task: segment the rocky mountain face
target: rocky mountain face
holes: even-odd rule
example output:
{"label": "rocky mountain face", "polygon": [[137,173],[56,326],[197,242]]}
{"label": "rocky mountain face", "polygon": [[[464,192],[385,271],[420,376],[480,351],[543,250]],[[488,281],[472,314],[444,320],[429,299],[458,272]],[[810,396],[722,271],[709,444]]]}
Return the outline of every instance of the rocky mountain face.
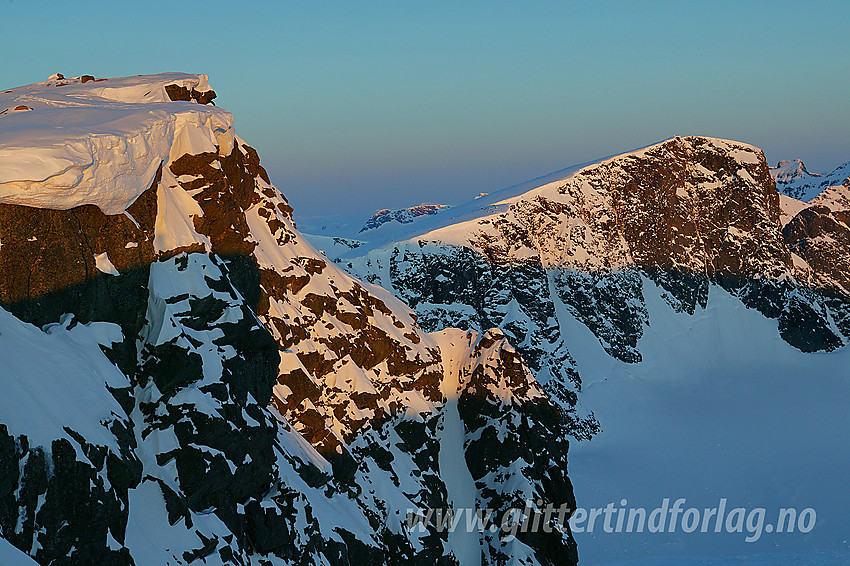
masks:
{"label": "rocky mountain face", "polygon": [[805,262],[804,270],[815,286],[827,292],[840,296],[847,296],[850,292],[850,258],[847,251],[850,247],[850,178],[844,184],[828,188],[812,200],[783,227],[783,236],[794,254]]}
{"label": "rocky mountain face", "polygon": [[[522,507],[528,502],[545,502],[556,508],[574,509],[576,504],[571,483],[565,470],[550,468],[551,462],[564,458],[568,449],[567,434],[559,411],[550,401],[519,354],[507,341],[502,331],[494,328],[482,334],[452,328],[434,334],[441,348],[447,373],[443,388],[448,404],[443,429],[444,437],[454,433],[460,436],[467,454],[469,485],[448,484],[451,491],[458,492],[455,499],[463,499],[463,491],[474,498],[469,507],[492,510],[499,516]],[[486,531],[483,535],[486,542],[482,564],[528,563],[538,560],[551,564],[562,564],[564,553],[571,557],[575,552],[575,543],[568,531],[559,530],[554,522],[549,532],[518,532],[516,540],[504,542],[499,535]],[[451,420],[455,411],[461,425],[453,432]],[[531,474],[515,465],[520,461],[536,472]],[[544,509],[535,507],[529,515],[541,514]],[[441,452],[441,463],[450,459]],[[541,479],[529,482],[529,477]]]}
{"label": "rocky mountain face", "polygon": [[686,136],[584,167],[566,178],[482,207],[477,213],[389,246],[354,251],[339,258],[339,263],[362,278],[386,287],[414,308],[423,327],[433,331],[449,325],[478,330],[498,326],[523,355],[546,390],[560,404],[576,438],[591,438],[600,428],[591,408],[581,404],[581,372],[570,351],[570,337],[578,324],[590,330],[611,357],[631,364],[644,360],[639,344],[651,324],[643,292],[647,285],[658,286],[671,310],[692,314],[706,308],[710,286],[718,286],[776,322],[779,336],[800,351],[832,350],[844,345],[850,333],[847,286],[846,208],[838,193],[826,204],[800,203],[795,216],[784,227],[779,194],[761,150],[738,142]]}
{"label": "rocky mountain face", "polygon": [[521,555],[523,564],[576,564],[576,545],[568,529],[506,540],[502,533],[446,533],[435,527],[408,529],[408,511],[466,505],[497,509],[522,508],[528,499],[575,505],[567,472],[567,422],[502,331],[426,333],[414,312],[386,291],[349,275],[311,246],[295,228],[286,198],[270,183],[255,151],[233,133],[232,115],[209,104],[215,96],[204,75],[167,74],[123,79],[60,78],[0,94],[0,108],[29,107],[0,115],[0,380],[4,393],[0,402],[0,536],[42,565],[153,564],[507,564]]}
{"label": "rocky mountain face", "polygon": [[420,205],[398,210],[382,209],[369,218],[363,227],[360,232],[376,229],[384,224],[391,222],[396,222],[402,224],[409,224],[416,218],[427,215],[432,215],[441,209],[446,208],[448,205],[432,204],[422,204]]}

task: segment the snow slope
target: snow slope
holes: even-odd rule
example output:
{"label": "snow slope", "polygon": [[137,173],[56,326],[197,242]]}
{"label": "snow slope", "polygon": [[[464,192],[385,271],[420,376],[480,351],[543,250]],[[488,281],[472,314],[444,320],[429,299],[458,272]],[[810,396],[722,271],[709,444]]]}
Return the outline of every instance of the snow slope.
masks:
{"label": "snow slope", "polygon": [[[463,384],[463,374],[462,367],[469,358],[469,344],[463,331],[452,329],[435,335],[443,354],[444,376],[441,382],[441,390],[446,400],[440,435],[440,468],[446,478],[448,501],[453,509],[476,509],[477,488],[467,466],[463,460],[465,433],[458,409],[458,403]],[[450,535],[450,543],[455,547],[460,566],[477,566],[481,564],[481,542],[479,533],[459,529]]]}
{"label": "snow slope", "polygon": [[[314,217],[298,218],[299,225],[307,237],[324,236],[359,239],[367,241],[358,252],[350,253],[346,249],[328,250],[330,259],[357,257],[363,253],[396,242],[415,238],[430,231],[457,223],[482,217],[506,209],[506,202],[534,188],[567,179],[580,169],[596,162],[589,162],[576,165],[544,175],[540,177],[501,189],[488,194],[482,194],[469,201],[453,204],[438,210],[435,214],[418,216],[410,223],[386,223],[361,234],[360,229],[368,219],[357,215],[346,215],[334,217]],[[321,240],[317,240],[317,246],[321,246]]]}
{"label": "snow slope", "polygon": [[0,563],[4,566],[36,566],[37,564],[34,560],[13,546],[4,539],[0,538]]}
{"label": "snow slope", "polygon": [[[108,429],[112,421],[119,420],[124,411],[116,400],[98,394],[106,386],[117,388],[128,387],[129,381],[103,354],[100,348],[121,340],[120,330],[116,325],[103,323],[68,328],[62,324],[51,325],[43,330],[19,320],[5,310],[0,309],[0,357],[3,361],[3,394],[0,398],[0,412],[10,432],[15,435],[26,435],[32,446],[48,448],[54,440],[60,438],[72,439],[65,430],[66,426],[81,434],[91,442],[118,451],[117,443]],[[86,407],[87,411],[78,411],[77,407]]]}
{"label": "snow slope", "polygon": [[[687,507],[716,507],[720,498],[728,498],[730,507],[766,507],[768,521],[781,507],[815,508],[818,522],[811,533],[764,534],[757,542],[745,543],[746,533],[684,533],[604,534],[599,523],[594,533],[576,533],[583,564],[643,559],[635,564],[654,563],[663,556],[677,564],[675,557],[707,557],[694,563],[716,564],[758,561],[758,555],[773,555],[765,563],[796,563],[794,556],[837,556],[850,560],[846,516],[850,495],[844,484],[850,460],[850,434],[845,401],[850,393],[850,352],[845,348],[830,353],[806,354],[777,339],[773,325],[756,311],[746,308],[724,289],[712,285],[707,307],[691,315],[670,311],[656,286],[647,281],[644,289],[651,326],[638,343],[645,361],[628,365],[606,355],[586,326],[567,316],[563,323],[585,382],[582,399],[595,410],[603,429],[592,441],[573,444],[571,470],[580,507],[602,507],[625,498],[630,506],[654,509],[666,498],[687,498]],[[836,557],[830,562],[807,558],[807,564],[840,563]]]}

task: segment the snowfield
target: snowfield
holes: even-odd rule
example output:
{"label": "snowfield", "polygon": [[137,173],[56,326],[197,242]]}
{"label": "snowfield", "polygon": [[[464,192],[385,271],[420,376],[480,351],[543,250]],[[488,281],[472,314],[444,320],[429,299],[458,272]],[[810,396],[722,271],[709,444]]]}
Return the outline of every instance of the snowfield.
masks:
{"label": "snowfield", "polygon": [[646,280],[644,289],[651,325],[638,345],[646,361],[628,365],[606,355],[595,336],[577,321],[566,329],[582,376],[587,376],[582,398],[602,424],[602,431],[590,441],[571,444],[570,471],[579,508],[602,507],[625,498],[630,507],[657,508],[664,498],[687,498],[687,507],[716,507],[720,498],[728,498],[730,507],[767,508],[766,523],[783,507],[814,508],[818,523],[810,533],[764,533],[758,541],[747,544],[745,533],[649,533],[604,533],[599,521],[593,533],[576,533],[582,564],[733,564],[845,564],[850,557],[847,527],[850,492],[845,484],[850,466],[850,429],[847,425],[847,400],[850,396],[850,352],[846,347],[830,353],[803,354],[777,337],[775,324],[716,286],[711,286],[708,307],[692,316],[670,310],[653,284]]}

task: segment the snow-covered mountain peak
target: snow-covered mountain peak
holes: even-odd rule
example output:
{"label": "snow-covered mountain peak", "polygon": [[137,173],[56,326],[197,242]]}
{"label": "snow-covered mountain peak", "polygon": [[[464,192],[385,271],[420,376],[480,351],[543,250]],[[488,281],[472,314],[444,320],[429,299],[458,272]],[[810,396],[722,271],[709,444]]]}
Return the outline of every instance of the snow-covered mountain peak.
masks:
{"label": "snow-covered mountain peak", "polygon": [[788,196],[805,202],[810,200],[818,194],[822,175],[810,173],[800,159],[778,161],[777,167],[770,167],[771,176],[774,180],[778,191]]}
{"label": "snow-covered mountain peak", "polygon": [[[566,472],[567,439],[559,414],[519,355],[497,331],[486,333],[459,357],[418,325],[414,312],[386,290],[354,278],[317,251],[295,227],[287,200],[271,183],[256,151],[234,134],[232,115],[209,104],[214,95],[204,75],[167,74],[117,79],[51,77],[48,81],[3,92],[0,120],[0,390],[0,439],[4,485],[0,499],[0,534],[42,564],[368,564],[456,564],[459,549],[444,531],[406,529],[407,509],[449,507],[448,475],[466,473],[465,499],[480,508],[522,505],[512,486],[522,485],[531,497],[575,505]],[[550,552],[572,564],[578,559],[569,531],[521,544],[530,565],[548,564]],[[440,384],[455,365],[472,376],[453,404],[451,435],[445,432],[446,404]],[[508,554],[507,545],[498,535],[473,539],[473,554]],[[450,471],[439,466],[443,457],[455,464]],[[496,397],[485,394],[489,383],[499,389]],[[509,469],[503,482],[491,479]]]}
{"label": "snow-covered mountain peak", "polygon": [[771,175],[776,182],[777,190],[786,195],[805,202],[810,202],[829,188],[847,183],[850,178],[850,161],[837,167],[829,174],[823,175],[809,172],[800,159],[780,161],[776,167],[771,168]]}
{"label": "snow-covered mountain peak", "polygon": [[821,177],[822,175],[810,173],[803,162],[799,159],[791,160],[780,160],[776,167],[771,167],[771,175],[774,180],[780,183],[786,183],[792,181],[814,177]]}
{"label": "snow-covered mountain peak", "polygon": [[630,266],[671,266],[698,273],[719,271],[768,271],[778,276],[790,268],[790,256],[784,251],[776,220],[779,215],[779,202],[769,176],[762,151],[750,145],[721,139],[692,136],[673,138],[662,143],[600,161],[575,172],[568,178],[547,184],[501,202],[494,213],[417,236],[415,240],[476,247],[497,262],[519,261],[531,257],[540,257],[544,265],[589,270],[622,268]]}

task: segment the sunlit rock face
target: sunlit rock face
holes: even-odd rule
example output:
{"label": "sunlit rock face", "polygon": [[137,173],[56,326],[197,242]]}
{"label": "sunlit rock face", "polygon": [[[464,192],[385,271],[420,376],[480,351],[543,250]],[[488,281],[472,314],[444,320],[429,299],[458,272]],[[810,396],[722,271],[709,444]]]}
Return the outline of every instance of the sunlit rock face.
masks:
{"label": "sunlit rock face", "polygon": [[[452,330],[468,347],[459,348],[419,327],[415,313],[385,290],[354,278],[314,249],[295,228],[286,199],[270,182],[254,150],[234,134],[232,115],[209,104],[215,96],[204,75],[168,74],[120,79],[58,77],[0,94],[0,140],[0,379],[0,448],[4,470],[0,487],[0,534],[40,564],[458,564],[456,540],[433,526],[420,530],[406,528],[409,510],[448,507],[463,501],[503,508],[527,496],[573,503],[566,459],[568,445],[561,416],[523,360],[498,330],[480,336]],[[567,529],[549,537],[527,537],[507,543],[499,533],[465,540],[488,563],[499,564],[521,555],[527,564],[575,564],[575,541]],[[462,490],[446,480],[461,472],[473,478]],[[446,426],[449,399],[457,425]]]}
{"label": "sunlit rock face", "polygon": [[546,391],[560,405],[575,437],[588,438],[600,429],[591,409],[581,404],[581,372],[569,347],[576,323],[590,330],[611,357],[631,364],[644,360],[639,342],[652,324],[645,302],[644,285],[658,286],[672,311],[693,314],[706,309],[710,285],[720,286],[776,322],[780,337],[802,351],[832,350],[846,343],[848,332],[846,217],[841,185],[806,203],[780,196],[762,151],[744,143],[701,137],[679,137],[574,170],[562,179],[489,201],[478,209],[457,207],[467,215],[434,223],[433,229],[382,247],[359,247],[338,257],[338,263],[364,279],[391,290],[415,310],[424,329],[435,330],[450,326],[473,329],[501,328],[531,366]]}

